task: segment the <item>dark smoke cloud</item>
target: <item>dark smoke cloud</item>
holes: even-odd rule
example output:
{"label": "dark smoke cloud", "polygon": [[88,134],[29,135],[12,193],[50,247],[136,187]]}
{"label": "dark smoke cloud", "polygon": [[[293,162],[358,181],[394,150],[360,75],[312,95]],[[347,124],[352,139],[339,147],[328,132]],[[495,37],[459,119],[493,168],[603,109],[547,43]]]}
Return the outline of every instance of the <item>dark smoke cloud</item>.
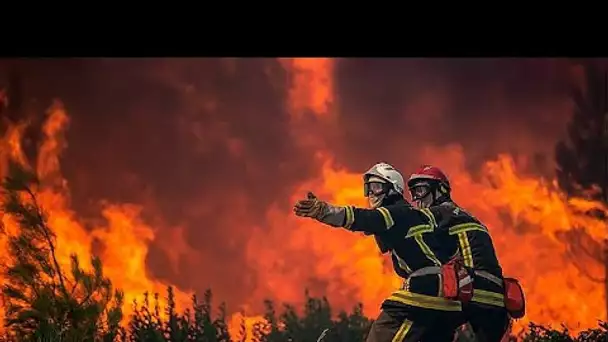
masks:
{"label": "dark smoke cloud", "polygon": [[[290,135],[286,75],[278,61],[257,59],[229,60],[204,59],[162,60],[135,60],[75,59],[1,62],[0,71],[5,75],[10,66],[20,72],[22,79],[23,114],[42,113],[54,96],[62,99],[72,119],[62,166],[72,190],[74,207],[86,216],[97,212],[99,199],[143,203],[149,220],[159,229],[159,240],[151,250],[149,266],[153,274],[185,288],[201,291],[210,286],[223,298],[238,304],[261,280],[248,271],[243,251],[253,224],[264,226],[265,211],[272,202],[285,203],[295,186],[314,172],[313,152],[298,146]],[[335,75],[340,133],[329,137],[338,161],[359,172],[378,160],[394,161],[413,167],[418,145],[456,143],[462,144],[473,168],[481,161],[500,152],[546,155],[562,131],[569,114],[564,92],[570,75],[567,62],[556,60],[492,60],[440,59],[432,60],[361,59],[338,61]],[[173,268],[162,242],[174,236],[176,226],[183,226],[183,239],[189,248]]]}
{"label": "dark smoke cloud", "polygon": [[416,160],[416,148],[430,144],[457,143],[463,145],[472,171],[482,162],[502,152],[548,158],[552,160],[551,152],[556,139],[561,136],[571,112],[567,92],[572,76],[572,69],[568,60],[524,59],[506,59],[413,59],[409,60],[385,59],[356,59],[344,61],[338,64],[336,75],[343,133],[340,143],[340,161],[356,169],[362,170],[372,161],[360,156],[373,156],[406,164],[410,167],[424,161]]}
{"label": "dark smoke cloud", "polygon": [[[291,193],[290,185],[299,183],[312,172],[306,162],[313,159],[296,148],[289,135],[286,96],[287,85],[276,80],[287,80],[278,61],[254,59],[236,61],[204,60],[126,60],[29,61],[16,64],[22,75],[25,95],[47,106],[53,96],[61,98],[73,120],[68,135],[69,146],[64,156],[62,167],[71,185],[74,205],[81,213],[99,199],[146,203],[147,216],[159,215],[167,226],[181,225],[186,227],[183,237],[197,253],[198,260],[183,258],[179,275],[165,267],[168,262],[159,248],[154,248],[149,263],[152,270],[172,278],[173,282],[186,288],[201,290],[210,285],[226,298],[232,286],[247,287],[248,278],[242,252],[253,222],[262,226],[267,206]],[[151,213],[150,207],[161,211]]]}

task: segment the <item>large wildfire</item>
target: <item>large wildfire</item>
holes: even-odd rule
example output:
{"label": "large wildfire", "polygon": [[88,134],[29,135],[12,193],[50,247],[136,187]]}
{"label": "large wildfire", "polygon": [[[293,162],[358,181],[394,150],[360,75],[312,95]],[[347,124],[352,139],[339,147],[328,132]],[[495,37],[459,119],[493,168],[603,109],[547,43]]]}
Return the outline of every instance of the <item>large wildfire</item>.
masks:
{"label": "large wildfire", "polygon": [[[96,203],[97,214],[80,208],[72,196],[76,186],[62,171],[62,155],[69,151],[66,133],[79,116],[70,114],[69,102],[51,103],[42,126],[35,160],[25,154],[25,133],[31,120],[12,122],[4,133],[0,150],[0,175],[5,175],[9,158],[35,169],[44,186],[38,196],[58,237],[59,261],[68,266],[70,253],[76,253],[84,263],[94,253],[101,257],[106,273],[115,285],[125,291],[125,312],[131,312],[131,303],[146,291],[163,293],[168,285],[175,285],[179,306],[188,306],[191,294],[210,287],[220,300],[226,300],[233,315],[231,331],[237,336],[243,311],[248,326],[261,318],[261,301],[266,298],[293,303],[302,302],[304,288],[309,288],[313,295],[326,295],[337,308],[350,309],[356,302],[363,302],[366,315],[375,316],[383,299],[400,284],[371,238],[325,227],[291,215],[291,204],[311,189],[320,197],[339,204],[365,205],[361,189],[361,172],[366,165],[385,160],[408,172],[420,163],[434,163],[450,175],[457,201],[488,225],[506,274],[520,279],[527,295],[527,316],[515,324],[518,331],[531,322],[557,326],[563,322],[575,332],[595,325],[606,316],[601,253],[592,252],[607,237],[607,223],[586,214],[592,210],[608,212],[603,205],[581,198],[567,198],[558,188],[552,174],[531,166],[531,159],[503,151],[488,160],[483,152],[469,157],[467,146],[497,144],[478,127],[470,127],[462,141],[446,139],[427,143],[421,130],[439,120],[455,101],[422,92],[405,106],[425,114],[379,125],[394,135],[410,136],[401,146],[386,146],[396,141],[385,139],[386,132],[374,132],[363,120],[346,127],[348,105],[340,105],[340,86],[335,78],[339,61],[327,59],[282,59],[272,68],[242,77],[267,77],[285,100],[276,106],[290,114],[288,118],[257,118],[256,111],[231,112],[236,106],[222,111],[222,99],[178,82],[167,67],[157,74],[183,95],[180,99],[204,108],[209,117],[187,122],[199,112],[180,113],[179,125],[197,139],[199,153],[223,153],[243,163],[196,163],[202,178],[208,168],[221,173],[233,167],[224,183],[241,176],[256,185],[253,194],[239,192],[239,184],[213,185],[197,188],[210,194],[183,207],[167,207],[150,188],[128,178],[126,188],[140,188],[139,202],[107,198]],[[297,162],[286,157],[267,165],[247,160],[251,155],[278,148],[273,137],[243,138],[247,135],[265,134],[264,127],[283,124],[286,130],[280,138],[303,155]],[[189,228],[187,220],[163,219],[162,207],[202,221],[214,214],[214,226]],[[221,66],[230,77],[239,78],[238,60],[222,60]],[[495,140],[508,136],[518,148],[533,143],[534,137],[513,138],[505,131]],[[338,144],[346,135],[363,136],[348,146]],[[242,126],[231,125],[225,115],[242,116]],[[279,187],[284,194],[257,202],[268,191],[276,192]],[[283,185],[284,174],[307,173]],[[232,274],[244,273],[242,288],[236,287]],[[450,90],[439,85],[431,91],[445,95]],[[137,140],[137,129],[123,134],[131,137]],[[250,105],[266,98],[245,99]],[[345,161],[358,153],[356,164]],[[457,129],[463,130],[463,124],[448,122]],[[286,87],[272,82],[287,79]],[[113,155],[101,155],[110,164]],[[377,111],[363,106],[359,111]],[[231,190],[231,196],[216,195]],[[225,250],[212,249],[214,243]],[[104,174],[108,178],[125,176]],[[243,96],[260,96],[254,92]],[[209,78],[220,77],[210,72]]]}

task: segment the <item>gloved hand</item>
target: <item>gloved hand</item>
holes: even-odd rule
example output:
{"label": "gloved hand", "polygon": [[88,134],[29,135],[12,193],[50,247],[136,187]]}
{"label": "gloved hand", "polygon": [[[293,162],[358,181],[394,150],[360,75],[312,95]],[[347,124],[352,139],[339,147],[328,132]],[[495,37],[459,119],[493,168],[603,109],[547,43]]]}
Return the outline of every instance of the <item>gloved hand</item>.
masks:
{"label": "gloved hand", "polygon": [[294,212],[297,216],[304,217],[309,217],[334,227],[340,227],[344,224],[345,214],[345,208],[334,206],[326,202],[319,200],[312,192],[308,192],[307,199],[299,200],[294,206]]}
{"label": "gloved hand", "polygon": [[294,212],[297,216],[313,218],[319,220],[324,214],[327,210],[327,203],[320,200],[311,192],[308,192],[307,199],[300,200],[295,204],[294,208]]}

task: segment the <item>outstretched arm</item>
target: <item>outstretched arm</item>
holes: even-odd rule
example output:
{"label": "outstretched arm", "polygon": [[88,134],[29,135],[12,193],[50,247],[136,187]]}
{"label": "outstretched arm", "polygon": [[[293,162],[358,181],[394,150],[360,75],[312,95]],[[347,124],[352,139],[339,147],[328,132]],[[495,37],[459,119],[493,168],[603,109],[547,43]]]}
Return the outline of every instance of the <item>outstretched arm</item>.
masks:
{"label": "outstretched arm", "polygon": [[335,206],[320,200],[313,194],[309,193],[307,199],[298,201],[294,207],[294,211],[296,215],[304,217],[310,217],[318,221],[334,227],[343,227],[352,231],[362,232],[375,235],[385,233],[388,229],[395,231],[398,226],[402,234],[406,234],[410,227],[423,225],[427,226],[431,224],[429,218],[420,211],[405,205],[396,205],[371,209],[358,208],[351,206]]}

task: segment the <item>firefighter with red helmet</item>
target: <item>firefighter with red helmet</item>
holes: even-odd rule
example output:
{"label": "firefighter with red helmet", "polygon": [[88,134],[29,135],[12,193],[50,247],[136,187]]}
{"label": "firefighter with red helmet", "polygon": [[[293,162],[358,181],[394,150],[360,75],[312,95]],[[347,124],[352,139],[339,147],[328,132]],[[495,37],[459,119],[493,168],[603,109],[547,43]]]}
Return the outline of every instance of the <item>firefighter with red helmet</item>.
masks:
{"label": "firefighter with red helmet", "polygon": [[364,193],[368,200],[370,208],[358,208],[351,206],[336,206],[320,200],[310,193],[307,198],[297,202],[294,207],[295,214],[302,217],[309,217],[332,227],[341,227],[353,232],[362,232],[368,235],[374,235],[383,253],[390,252],[396,273],[404,278],[403,286],[388,297],[382,304],[380,314],[373,324],[367,338],[366,342],[413,341],[452,341],[454,332],[461,322],[462,306],[460,301],[442,296],[440,275],[434,271],[449,260],[450,254],[439,251],[439,243],[433,232],[433,224],[430,217],[421,211],[411,206],[404,198],[405,184],[403,176],[393,167],[386,163],[378,163],[370,168],[363,176]]}
{"label": "firefighter with red helmet", "polygon": [[[473,282],[470,291],[472,296],[463,303],[463,318],[470,323],[479,341],[500,341],[506,333],[510,324],[509,312],[505,306],[505,279],[488,229],[477,219],[458,206],[451,198],[451,186],[446,174],[436,167],[425,165],[411,175],[407,183],[414,205],[428,214],[435,223],[437,238],[441,240],[443,247],[453,251],[454,256],[451,262],[460,262],[473,278]],[[522,293],[515,293],[523,309],[523,293],[520,288],[513,288]],[[518,312],[517,308],[512,314],[516,317],[524,312]],[[456,286],[455,292],[463,290]],[[450,277],[444,275],[444,280]]]}

